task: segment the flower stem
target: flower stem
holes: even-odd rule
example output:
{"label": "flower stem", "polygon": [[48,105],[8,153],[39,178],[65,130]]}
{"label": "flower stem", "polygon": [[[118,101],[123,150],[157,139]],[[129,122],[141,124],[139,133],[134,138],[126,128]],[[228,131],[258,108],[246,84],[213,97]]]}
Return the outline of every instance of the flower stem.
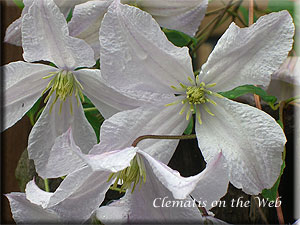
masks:
{"label": "flower stem", "polygon": [[[278,218],[279,224],[285,224],[283,215],[281,205],[280,207],[276,207],[277,214]],[[277,190],[277,198],[279,198],[279,194]]]}
{"label": "flower stem", "polygon": [[45,190],[46,192],[50,192],[49,183],[48,179],[44,179]]}
{"label": "flower stem", "polygon": [[133,147],[136,147],[139,142],[145,139],[179,139],[181,140],[194,139],[196,138],[196,134],[193,134],[189,135],[144,135],[137,138],[136,138],[132,144]]}
{"label": "flower stem", "polygon": [[92,107],[88,108],[84,108],[84,112],[98,112],[98,109],[95,107]]}

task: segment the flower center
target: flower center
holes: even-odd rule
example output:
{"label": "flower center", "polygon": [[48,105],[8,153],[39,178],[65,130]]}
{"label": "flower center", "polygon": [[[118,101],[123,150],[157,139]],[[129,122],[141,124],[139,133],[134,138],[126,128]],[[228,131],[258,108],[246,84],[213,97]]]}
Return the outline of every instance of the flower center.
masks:
{"label": "flower center", "polygon": [[188,100],[190,104],[202,104],[206,102],[205,96],[205,92],[203,87],[193,86],[189,86],[191,87],[187,87],[186,91],[186,95]]}
{"label": "flower center", "polygon": [[[60,102],[60,111],[58,112],[61,112],[62,105],[64,101],[74,93],[77,101],[78,105],[80,104],[80,98],[83,102],[84,101],[84,97],[82,93],[83,87],[73,74],[69,71],[61,70],[63,71],[49,73],[51,74],[42,78],[45,79],[52,78],[42,93],[42,95],[48,91],[49,89],[49,92],[44,101],[46,103],[52,94],[55,92],[56,97],[51,105],[50,109],[50,113],[51,113],[53,106],[59,98]],[[72,102],[70,97],[70,104],[71,114],[72,112]]]}
{"label": "flower center", "polygon": [[187,111],[186,116],[186,120],[189,120],[191,114],[196,114],[197,119],[200,125],[202,123],[200,111],[200,104],[202,108],[203,107],[206,112],[213,116],[215,115],[210,111],[210,110],[206,104],[208,102],[212,104],[212,105],[216,105],[215,101],[214,101],[208,97],[212,96],[219,97],[219,98],[223,98],[224,97],[219,94],[211,91],[208,89],[216,85],[215,83],[210,84],[206,85],[204,82],[200,82],[199,77],[197,74],[195,81],[192,78],[188,77],[189,83],[190,81],[191,86],[188,86],[184,84],[180,83],[179,82],[180,87],[170,86],[174,89],[181,94],[177,94],[177,96],[185,96],[187,97],[183,100],[179,100],[166,105],[167,106],[173,105],[175,104],[182,103],[183,105],[182,110],[181,108],[180,114],[182,114],[186,111]]}
{"label": "flower center", "polygon": [[[108,183],[112,178],[116,178],[116,179],[112,187],[112,189],[122,191],[130,188],[133,182],[132,193],[139,182],[141,187],[142,183],[146,183],[146,170],[143,161],[138,154],[130,161],[130,166],[116,173],[112,173],[108,179]],[[117,187],[119,180],[122,184],[120,189],[117,188]]]}

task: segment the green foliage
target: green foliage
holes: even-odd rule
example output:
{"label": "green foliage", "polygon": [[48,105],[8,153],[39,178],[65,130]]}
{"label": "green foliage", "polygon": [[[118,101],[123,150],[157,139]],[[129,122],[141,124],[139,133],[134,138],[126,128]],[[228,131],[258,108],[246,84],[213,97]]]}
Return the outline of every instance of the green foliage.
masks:
{"label": "green foliage", "polygon": [[84,112],[87,119],[89,123],[90,123],[94,130],[96,134],[98,142],[100,141],[100,128],[104,120],[104,119],[100,113],[92,103],[85,95],[85,100],[83,104]]}
{"label": "green foliage", "polygon": [[185,135],[190,135],[192,133],[194,124],[193,117],[191,117],[191,119],[187,127],[184,132]]}
{"label": "green foliage", "polygon": [[13,0],[14,3],[21,9],[25,8],[24,7],[24,5],[23,0]]}
{"label": "green foliage", "polygon": [[167,29],[168,28],[162,28],[163,31],[167,37],[169,41],[170,41],[175,45],[179,47],[187,46],[191,43],[195,44],[197,43],[197,39],[179,31]]}
{"label": "green foliage", "polygon": [[[242,6],[240,6],[239,9],[241,13],[243,16],[243,18],[246,24],[249,24],[249,10],[246,8]],[[257,20],[257,17],[254,12],[253,19],[254,24]]]}
{"label": "green foliage", "polygon": [[262,100],[268,103],[273,104],[277,102],[277,98],[275,96],[271,96],[269,95],[262,89],[253,85],[243,85],[226,92],[222,92],[218,93],[225,97],[230,99],[234,99],[241,96],[246,94],[249,93],[255,94],[260,96]]}
{"label": "green foliage", "polygon": [[269,0],[268,3],[268,10],[272,12],[275,12],[283,10],[288,10],[290,14],[294,17],[295,7],[295,1],[289,0]]}
{"label": "green foliage", "polygon": [[32,107],[26,114],[29,118],[32,126],[34,125],[38,118],[39,114],[38,112],[40,107],[41,101],[41,96],[37,101]]}
{"label": "green foliage", "polygon": [[285,166],[285,161],[283,161],[283,163],[281,167],[281,171],[279,176],[276,182],[272,188],[270,189],[264,189],[262,192],[262,196],[270,201],[275,201],[277,197],[278,188],[279,186],[281,177],[283,173],[284,169],[286,165]]}
{"label": "green foliage", "polygon": [[68,23],[71,19],[73,14],[73,9],[71,9],[68,14],[66,20]]}

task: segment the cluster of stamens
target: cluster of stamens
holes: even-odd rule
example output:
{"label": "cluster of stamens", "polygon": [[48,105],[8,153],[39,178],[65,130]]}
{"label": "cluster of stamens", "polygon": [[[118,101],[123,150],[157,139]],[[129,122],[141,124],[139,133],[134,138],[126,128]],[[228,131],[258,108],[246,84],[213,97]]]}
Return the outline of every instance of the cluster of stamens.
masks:
{"label": "cluster of stamens", "polygon": [[[146,172],[143,160],[141,159],[139,155],[137,155],[130,161],[130,166],[116,173],[112,173],[108,179],[108,183],[111,179],[117,178],[116,179],[111,189],[115,190],[119,190],[120,192],[124,191],[132,186],[132,192],[133,192],[137,184],[140,184],[140,186],[144,183],[146,182]],[[121,187],[117,189],[117,185],[119,184],[122,183]]]}
{"label": "cluster of stamens", "polygon": [[[50,107],[50,114],[54,105],[57,101],[59,98],[60,102],[60,107],[59,114],[61,111],[63,102],[68,98],[66,97],[70,97],[74,94],[76,98],[78,106],[80,103],[80,98],[83,102],[84,101],[84,97],[82,92],[83,88],[79,81],[76,78],[71,72],[63,70],[63,71],[49,73],[51,74],[42,78],[45,79],[52,78],[42,93],[42,95],[48,91],[49,91],[44,101],[46,103],[52,94],[55,92],[56,96]],[[70,105],[70,110],[72,114],[72,102],[71,98],[69,99]]]}
{"label": "cluster of stamens", "polygon": [[211,115],[214,116],[214,114],[213,114],[205,103],[209,102],[210,103],[216,106],[216,102],[209,98],[209,96],[213,96],[221,98],[223,97],[220,94],[213,92],[209,90],[208,89],[216,85],[216,83],[208,84],[207,86],[204,82],[200,82],[198,74],[195,79],[194,81],[192,78],[188,77],[189,83],[190,81],[191,86],[188,86],[184,84],[180,83],[179,82],[180,87],[171,86],[176,92],[180,92],[183,94],[177,94],[177,96],[181,96],[184,95],[187,97],[183,100],[179,100],[166,105],[167,106],[173,105],[175,104],[182,103],[183,105],[182,109],[180,110],[180,114],[183,114],[186,110],[188,108],[186,115],[186,120],[190,120],[189,119],[192,114],[196,114],[196,117],[200,125],[201,124],[202,124],[201,116],[198,104],[199,105],[204,108],[205,111]]}

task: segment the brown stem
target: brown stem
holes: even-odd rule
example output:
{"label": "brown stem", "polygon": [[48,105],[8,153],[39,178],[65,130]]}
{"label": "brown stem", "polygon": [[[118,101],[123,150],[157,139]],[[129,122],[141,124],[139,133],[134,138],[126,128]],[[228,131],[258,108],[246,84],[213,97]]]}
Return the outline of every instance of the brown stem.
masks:
{"label": "brown stem", "polygon": [[136,138],[132,144],[133,147],[136,147],[139,142],[145,139],[175,139],[173,140],[177,139],[184,140],[190,139],[194,139],[196,138],[196,134],[192,134],[190,135],[144,135],[137,138]]}
{"label": "brown stem", "polygon": [[[277,207],[276,208],[278,218],[279,224],[285,224],[282,210],[281,206]],[[277,190],[277,198],[279,198],[279,194]]]}

